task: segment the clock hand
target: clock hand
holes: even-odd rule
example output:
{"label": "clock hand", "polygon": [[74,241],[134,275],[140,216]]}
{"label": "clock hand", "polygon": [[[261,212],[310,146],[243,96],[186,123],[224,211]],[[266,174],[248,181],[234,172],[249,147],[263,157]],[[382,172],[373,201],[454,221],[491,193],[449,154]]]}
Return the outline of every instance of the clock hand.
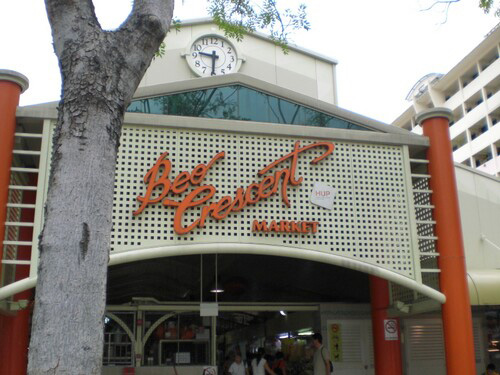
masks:
{"label": "clock hand", "polygon": [[215,70],[215,60],[219,58],[219,56],[217,55],[215,50],[213,50],[211,54],[203,52],[200,51],[199,54],[204,56],[208,56],[211,57],[212,63],[212,68],[211,75],[216,75]]}
{"label": "clock hand", "polygon": [[215,70],[215,62],[216,58],[220,57],[219,56],[215,54],[217,53],[214,51],[212,51],[212,70],[211,75],[216,75]]}
{"label": "clock hand", "polygon": [[216,75],[215,70],[215,60],[219,58],[219,57],[220,56],[216,55],[216,51],[213,50],[211,55],[212,59],[212,69],[211,76]]}

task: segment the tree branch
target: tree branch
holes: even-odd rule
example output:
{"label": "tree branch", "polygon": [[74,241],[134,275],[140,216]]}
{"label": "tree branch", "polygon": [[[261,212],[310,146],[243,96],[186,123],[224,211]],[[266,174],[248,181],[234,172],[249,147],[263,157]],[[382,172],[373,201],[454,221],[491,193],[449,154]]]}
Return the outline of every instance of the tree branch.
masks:
{"label": "tree branch", "polygon": [[423,11],[428,11],[435,7],[436,5],[441,4],[447,4],[447,9],[448,9],[451,3],[455,3],[460,1],[462,0],[439,0],[437,1],[436,1],[427,8],[423,9],[420,10]]}
{"label": "tree branch", "polygon": [[119,29],[113,32],[113,38],[117,38],[118,45],[127,46],[123,55],[124,63],[137,72],[138,78],[137,84],[138,84],[167,33],[172,21],[174,5],[174,0],[134,0],[134,4],[131,13]]}
{"label": "tree branch", "polygon": [[91,0],[84,0],[80,1],[72,0],[45,0],[45,3],[49,22],[51,26],[55,52],[58,57],[61,57],[66,42],[73,40],[76,32],[88,30],[93,27],[102,30],[96,16],[94,6]]}
{"label": "tree branch", "polygon": [[[170,26],[172,20],[174,5],[174,0],[134,0],[133,8],[129,16],[116,32],[121,38],[127,38],[122,41],[128,41],[132,47],[144,43],[142,36],[145,33],[153,35],[157,42],[158,38],[162,42]],[[155,53],[157,48],[155,48]]]}

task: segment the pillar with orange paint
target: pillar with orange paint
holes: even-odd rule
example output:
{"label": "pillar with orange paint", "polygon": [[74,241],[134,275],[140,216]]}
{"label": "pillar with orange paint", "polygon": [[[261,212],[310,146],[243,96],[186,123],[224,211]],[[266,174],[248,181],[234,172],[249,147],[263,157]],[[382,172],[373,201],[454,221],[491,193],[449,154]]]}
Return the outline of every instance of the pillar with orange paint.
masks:
{"label": "pillar with orange paint", "polygon": [[428,166],[430,177],[430,188],[432,192],[432,203],[434,207],[435,233],[438,239],[436,244],[439,255],[438,262],[440,273],[440,289],[446,297],[446,301],[442,308],[442,316],[446,358],[447,375],[462,374],[476,374],[473,340],[472,317],[466,277],[466,268],[459,209],[458,197],[449,131],[449,122],[452,117],[452,112],[446,108],[433,108],[417,115],[416,121],[422,125],[424,135],[429,138],[430,146],[427,152]]}
{"label": "pillar with orange paint", "polygon": [[397,319],[389,319],[387,309],[389,306],[389,296],[388,281],[375,276],[370,276],[370,288],[371,306],[372,326],[374,349],[375,371],[375,375],[402,375],[402,369],[401,348],[399,322]]}
{"label": "pillar with orange paint", "polygon": [[[3,240],[5,236],[5,226],[9,188],[10,174],[14,144],[16,121],[16,109],[19,102],[20,94],[28,88],[28,79],[23,75],[13,71],[0,69],[0,259],[3,259]],[[0,373],[12,373],[21,374],[25,373],[29,316],[29,311],[12,316],[0,315],[0,359]],[[21,341],[13,342],[13,332]],[[14,350],[17,342],[22,350]],[[29,298],[26,294],[15,298]],[[0,266],[0,281],[2,270]]]}
{"label": "pillar with orange paint", "polygon": [[[3,241],[5,234],[5,225],[7,210],[8,192],[10,177],[10,171],[14,144],[14,140],[16,124],[16,109],[18,105],[20,94],[26,90],[28,86],[28,79],[23,75],[14,71],[0,69],[0,241]],[[3,246],[0,246],[0,259],[3,259]],[[0,268],[0,280],[2,270]]]}

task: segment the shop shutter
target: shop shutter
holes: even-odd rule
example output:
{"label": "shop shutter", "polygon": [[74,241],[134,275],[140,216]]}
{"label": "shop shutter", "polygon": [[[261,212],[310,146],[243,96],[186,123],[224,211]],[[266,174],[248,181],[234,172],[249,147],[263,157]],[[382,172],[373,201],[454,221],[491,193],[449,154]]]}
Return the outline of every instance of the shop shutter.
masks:
{"label": "shop shutter", "polygon": [[342,332],[342,336],[343,362],[362,362],[361,339],[361,326],[358,324],[354,324],[350,325],[344,324]]}
{"label": "shop shutter", "polygon": [[423,360],[439,360],[444,359],[444,351],[443,332],[441,322],[434,321],[432,322],[423,322],[410,325],[409,330],[409,344],[411,348],[410,355],[410,360],[414,360],[418,361]]}
{"label": "shop shutter", "polygon": [[424,319],[420,320],[405,320],[405,334],[406,338],[405,353],[408,375],[441,375],[446,373],[445,358],[442,324],[440,319]]}
{"label": "shop shutter", "polygon": [[373,360],[374,356],[373,351],[373,342],[371,324],[370,319],[354,319],[352,320],[328,320],[328,326],[333,323],[340,324],[341,330],[342,346],[342,361],[334,362],[335,374],[342,375],[374,375],[374,371]]}
{"label": "shop shutter", "polygon": [[[445,373],[446,368],[444,343],[442,323],[441,319],[424,319],[420,320],[405,320],[405,331],[407,339],[405,350],[408,369],[408,375],[417,375],[421,374],[430,375],[439,375]],[[473,319],[473,334],[475,358],[477,371],[484,367],[483,350],[480,319]]]}

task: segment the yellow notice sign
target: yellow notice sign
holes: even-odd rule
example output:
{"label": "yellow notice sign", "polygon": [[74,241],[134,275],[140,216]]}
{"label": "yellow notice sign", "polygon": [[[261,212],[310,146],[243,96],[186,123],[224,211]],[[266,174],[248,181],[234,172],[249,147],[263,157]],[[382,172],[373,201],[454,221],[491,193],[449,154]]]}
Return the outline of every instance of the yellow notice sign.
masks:
{"label": "yellow notice sign", "polygon": [[331,323],[328,328],[331,359],[334,362],[342,362],[342,344],[341,329],[341,325],[337,323]]}

